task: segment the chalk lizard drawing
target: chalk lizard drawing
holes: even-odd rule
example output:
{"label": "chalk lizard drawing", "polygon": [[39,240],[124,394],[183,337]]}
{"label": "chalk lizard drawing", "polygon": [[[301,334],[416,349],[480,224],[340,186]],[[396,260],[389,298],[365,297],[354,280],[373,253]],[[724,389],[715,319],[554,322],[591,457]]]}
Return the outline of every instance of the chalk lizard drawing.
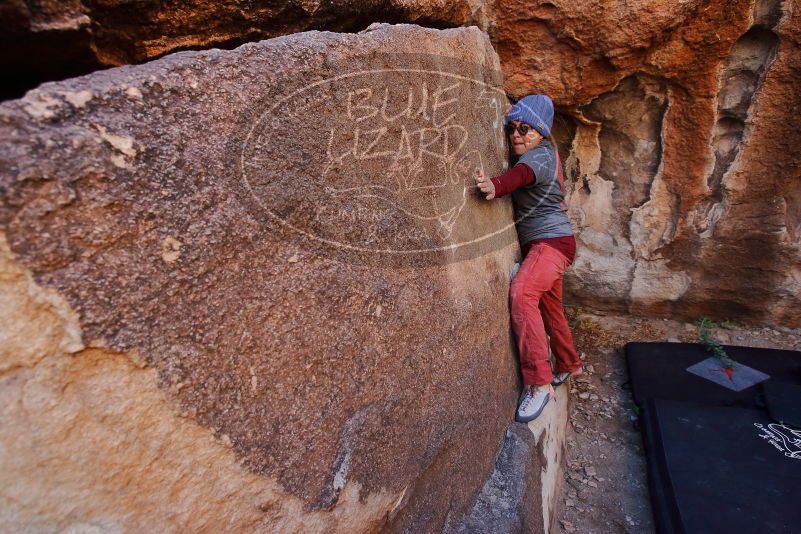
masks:
{"label": "chalk lizard drawing", "polygon": [[[404,123],[394,128],[395,137],[388,135],[391,124],[384,124],[367,130],[358,125],[347,133],[331,128],[326,152],[328,159],[322,173],[324,190],[331,195],[364,199],[373,198],[386,202],[411,217],[426,221],[437,221],[437,234],[445,240],[449,237],[460,214],[466,205],[474,171],[478,168],[483,169],[481,154],[476,150],[463,152],[470,138],[467,128],[452,122],[455,114],[451,114],[438,126],[426,126],[410,131]],[[387,96],[385,91],[383,111],[380,116],[388,123],[408,113],[397,114],[388,120],[385,112]],[[370,161],[375,159],[373,172],[352,172],[356,168],[368,169]],[[359,88],[354,93],[365,94],[368,88]],[[388,147],[388,138],[397,139]],[[433,180],[425,174],[436,173]]]}
{"label": "chalk lizard drawing", "polygon": [[[267,213],[302,233],[352,248],[361,248],[385,238],[383,233],[367,231],[392,213],[403,214],[407,224],[393,228],[399,241],[425,244],[425,250],[451,249],[462,244],[455,242],[454,226],[468,203],[468,193],[475,190],[475,170],[485,170],[481,150],[490,150],[493,156],[506,146],[502,123],[508,104],[505,94],[494,85],[493,73],[482,69],[480,79],[445,71],[395,67],[356,71],[313,82],[276,101],[256,120],[244,144],[240,166],[247,187]],[[316,178],[310,186],[320,189],[319,197],[308,188],[282,188],[280,182],[295,168]],[[296,135],[308,128],[310,117],[334,119],[331,127],[322,126],[322,143],[310,146],[304,136]],[[287,213],[303,213],[308,203],[314,204],[314,229],[303,228],[303,216],[290,222]],[[347,232],[340,232],[343,221],[359,225],[362,242],[349,244]],[[283,158],[272,141],[276,138],[291,139],[290,152]],[[446,242],[440,246],[427,241],[435,234]],[[426,224],[408,224],[411,218]],[[493,236],[507,228],[490,231]],[[359,78],[370,82],[354,84]],[[327,231],[338,233],[327,238]],[[481,133],[475,140],[469,136]]]}

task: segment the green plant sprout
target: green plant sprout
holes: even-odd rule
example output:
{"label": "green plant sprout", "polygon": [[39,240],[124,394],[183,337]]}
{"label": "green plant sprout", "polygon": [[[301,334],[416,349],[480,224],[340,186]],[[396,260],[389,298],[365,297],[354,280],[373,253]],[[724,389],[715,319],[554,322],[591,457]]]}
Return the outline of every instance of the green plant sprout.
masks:
{"label": "green plant sprout", "polygon": [[721,361],[725,369],[732,370],[736,362],[728,355],[722,345],[715,340],[710,333],[710,329],[718,327],[716,323],[707,317],[703,317],[693,322],[699,329],[699,336],[701,344],[718,359]]}
{"label": "green plant sprout", "polygon": [[697,319],[692,323],[700,329],[707,329],[705,330],[716,328],[717,324],[708,317],[704,317]]}

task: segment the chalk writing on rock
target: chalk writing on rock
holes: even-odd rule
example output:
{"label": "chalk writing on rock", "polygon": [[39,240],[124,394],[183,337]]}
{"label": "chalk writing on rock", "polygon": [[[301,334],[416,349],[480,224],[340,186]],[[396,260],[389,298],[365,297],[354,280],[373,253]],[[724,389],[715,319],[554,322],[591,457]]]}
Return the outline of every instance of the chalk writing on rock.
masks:
{"label": "chalk writing on rock", "polygon": [[[500,171],[505,147],[501,121],[507,105],[503,91],[482,80],[448,72],[405,68],[364,70],[310,83],[276,99],[253,123],[242,149],[241,172],[246,185],[261,207],[273,219],[311,237],[329,244],[366,251],[406,253],[451,249],[483,237],[459,228],[469,202],[476,202],[474,173],[479,168],[488,173]],[[488,235],[504,231],[502,227],[481,229]]]}

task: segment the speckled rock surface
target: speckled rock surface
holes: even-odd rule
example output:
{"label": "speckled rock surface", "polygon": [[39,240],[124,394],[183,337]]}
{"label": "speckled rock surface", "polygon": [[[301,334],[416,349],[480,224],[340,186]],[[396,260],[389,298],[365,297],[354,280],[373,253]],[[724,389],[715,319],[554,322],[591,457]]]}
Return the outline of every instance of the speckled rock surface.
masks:
{"label": "speckled rock surface", "polygon": [[569,301],[592,307],[659,316],[736,318],[747,321],[801,326],[801,178],[799,154],[794,148],[801,140],[791,118],[801,105],[799,79],[801,23],[797,2],[789,0],[728,0],[573,2],[560,1],[508,2],[494,8],[490,30],[499,53],[508,91],[518,96],[541,91],[553,96],[561,112],[556,123],[571,182],[572,217],[579,235],[579,254],[568,280]]}
{"label": "speckled rock surface", "polygon": [[469,188],[476,165],[498,173],[505,162],[497,125],[503,110],[499,64],[486,36],[475,28],[440,31],[408,26],[378,26],[363,34],[306,33],[244,46],[234,51],[183,52],[140,66],[118,68],[44,86],[0,107],[0,229],[3,235],[2,326],[0,489],[2,523],[51,530],[99,528],[107,531],[161,527],[176,531],[199,530],[302,532],[435,531],[466,510],[490,474],[517,400],[517,366],[511,345],[507,303],[509,269],[517,253],[509,202],[483,203]]}
{"label": "speckled rock surface", "polygon": [[559,509],[565,453],[568,414],[570,410],[570,399],[567,387],[559,387],[541,416],[526,425],[513,423],[508,428],[493,471],[468,512],[462,517],[451,517],[443,530],[443,534],[461,534],[491,532],[495,534],[519,534],[537,532],[553,532],[561,513]]}

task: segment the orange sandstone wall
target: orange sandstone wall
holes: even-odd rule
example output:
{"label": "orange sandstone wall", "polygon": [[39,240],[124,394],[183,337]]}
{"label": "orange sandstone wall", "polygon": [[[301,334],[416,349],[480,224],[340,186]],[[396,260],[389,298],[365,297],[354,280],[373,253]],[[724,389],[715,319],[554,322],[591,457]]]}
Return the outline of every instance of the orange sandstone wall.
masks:
{"label": "orange sandstone wall", "polygon": [[578,258],[568,281],[571,302],[593,307],[686,318],[705,316],[801,326],[801,184],[794,113],[799,107],[799,17],[796,2],[788,0],[635,2],[495,2],[490,30],[500,56],[507,89],[516,96],[542,91],[553,96],[562,114],[557,126],[571,181],[572,217],[580,239]]}

